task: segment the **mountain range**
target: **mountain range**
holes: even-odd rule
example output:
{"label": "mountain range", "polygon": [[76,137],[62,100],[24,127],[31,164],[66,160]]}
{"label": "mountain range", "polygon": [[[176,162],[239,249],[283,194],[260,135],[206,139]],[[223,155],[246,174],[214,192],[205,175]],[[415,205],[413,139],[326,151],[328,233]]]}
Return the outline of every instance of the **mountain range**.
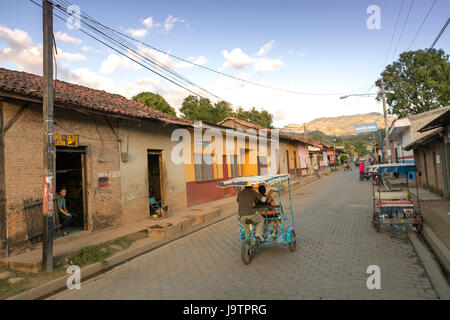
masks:
{"label": "mountain range", "polygon": [[[306,133],[317,132],[321,132],[328,136],[335,136],[339,137],[356,135],[354,132],[354,125],[370,123],[376,122],[379,129],[384,129],[384,118],[382,114],[374,112],[373,113],[350,115],[335,117],[324,117],[315,119],[305,124],[290,124],[282,128],[282,131],[299,134],[303,134],[306,126]],[[389,127],[396,118],[395,116],[388,116],[388,123]]]}

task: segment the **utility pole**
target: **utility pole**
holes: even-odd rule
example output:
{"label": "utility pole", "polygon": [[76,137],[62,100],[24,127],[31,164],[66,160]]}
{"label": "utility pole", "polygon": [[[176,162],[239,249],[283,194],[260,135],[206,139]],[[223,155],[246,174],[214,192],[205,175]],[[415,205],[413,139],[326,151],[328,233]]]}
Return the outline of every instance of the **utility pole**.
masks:
{"label": "utility pole", "polygon": [[337,166],[337,162],[335,148],[336,138],[335,133],[334,131],[333,146],[334,149],[333,152],[334,164],[336,168]]}
{"label": "utility pole", "polygon": [[384,118],[385,126],[385,141],[387,150],[387,154],[388,162],[391,163],[391,149],[389,136],[388,117],[387,119],[386,104],[384,88],[384,83],[383,78],[380,78],[381,88],[382,97],[383,107]]}
{"label": "utility pole", "polygon": [[43,167],[44,171],[43,194],[43,270],[48,273],[53,271],[53,233],[54,191],[54,161],[53,138],[53,45],[53,8],[51,3],[47,0],[43,0],[43,146]]}

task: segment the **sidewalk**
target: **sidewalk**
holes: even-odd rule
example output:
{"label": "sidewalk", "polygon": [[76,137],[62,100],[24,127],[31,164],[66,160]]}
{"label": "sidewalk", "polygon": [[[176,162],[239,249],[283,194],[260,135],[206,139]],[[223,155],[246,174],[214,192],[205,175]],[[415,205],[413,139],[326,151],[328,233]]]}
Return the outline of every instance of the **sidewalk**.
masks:
{"label": "sidewalk", "polygon": [[[423,188],[419,188],[419,195],[421,211],[424,217],[424,228],[422,232],[423,237],[441,264],[448,277],[450,274],[450,199],[445,199]],[[414,199],[416,200],[416,189],[410,189]]]}

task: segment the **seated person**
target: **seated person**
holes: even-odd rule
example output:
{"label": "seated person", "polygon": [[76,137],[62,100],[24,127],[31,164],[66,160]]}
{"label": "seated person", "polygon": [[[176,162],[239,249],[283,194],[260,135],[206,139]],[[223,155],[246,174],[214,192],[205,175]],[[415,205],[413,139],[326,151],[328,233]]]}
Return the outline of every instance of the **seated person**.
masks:
{"label": "seated person", "polygon": [[245,188],[238,193],[236,200],[238,203],[238,213],[240,222],[245,228],[245,232],[246,238],[248,238],[249,232],[249,225],[245,222],[249,221],[256,224],[255,237],[260,242],[264,241],[264,238],[262,237],[264,226],[264,219],[259,213],[255,212],[254,203],[255,205],[255,200],[266,201],[265,197],[259,193],[253,190],[252,186],[245,186]]}
{"label": "seated person", "polygon": [[263,211],[260,211],[260,214],[269,220],[267,224],[273,224],[273,231],[272,236],[276,237],[277,227],[277,226],[281,221],[278,219],[273,218],[279,215],[279,211],[277,210],[273,210],[276,208],[275,203],[271,195],[274,191],[275,190],[270,190],[266,195],[266,189],[264,185],[260,185],[258,188],[259,193],[264,197],[266,198],[264,202],[259,200],[258,200],[255,207],[258,208],[270,208]]}
{"label": "seated person", "polygon": [[70,223],[71,219],[76,216],[74,213],[69,213],[67,209],[65,197],[67,192],[67,190],[65,187],[61,187],[59,190],[56,203],[57,203],[57,210],[62,228],[63,235],[68,235],[69,233],[68,229],[67,228]]}

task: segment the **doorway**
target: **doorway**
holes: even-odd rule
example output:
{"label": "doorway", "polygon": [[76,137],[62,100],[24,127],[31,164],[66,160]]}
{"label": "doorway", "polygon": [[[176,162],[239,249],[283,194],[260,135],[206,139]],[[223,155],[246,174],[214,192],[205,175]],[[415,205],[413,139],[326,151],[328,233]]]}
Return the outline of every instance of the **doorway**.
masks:
{"label": "doorway", "polygon": [[59,191],[61,187],[65,187],[67,191],[66,194],[66,206],[68,210],[73,216],[68,226],[70,233],[71,233],[88,229],[87,218],[86,190],[86,176],[85,172],[86,168],[86,148],[84,147],[71,148],[61,147],[56,147],[56,193]]}
{"label": "doorway", "polygon": [[[147,150],[148,170],[148,177],[149,199],[153,197],[162,208],[163,204],[163,197],[164,199],[162,184],[163,186],[162,173],[162,150],[154,150],[150,149]],[[150,209],[150,214],[154,214],[156,212],[151,212],[152,208],[150,205],[149,211]]]}

